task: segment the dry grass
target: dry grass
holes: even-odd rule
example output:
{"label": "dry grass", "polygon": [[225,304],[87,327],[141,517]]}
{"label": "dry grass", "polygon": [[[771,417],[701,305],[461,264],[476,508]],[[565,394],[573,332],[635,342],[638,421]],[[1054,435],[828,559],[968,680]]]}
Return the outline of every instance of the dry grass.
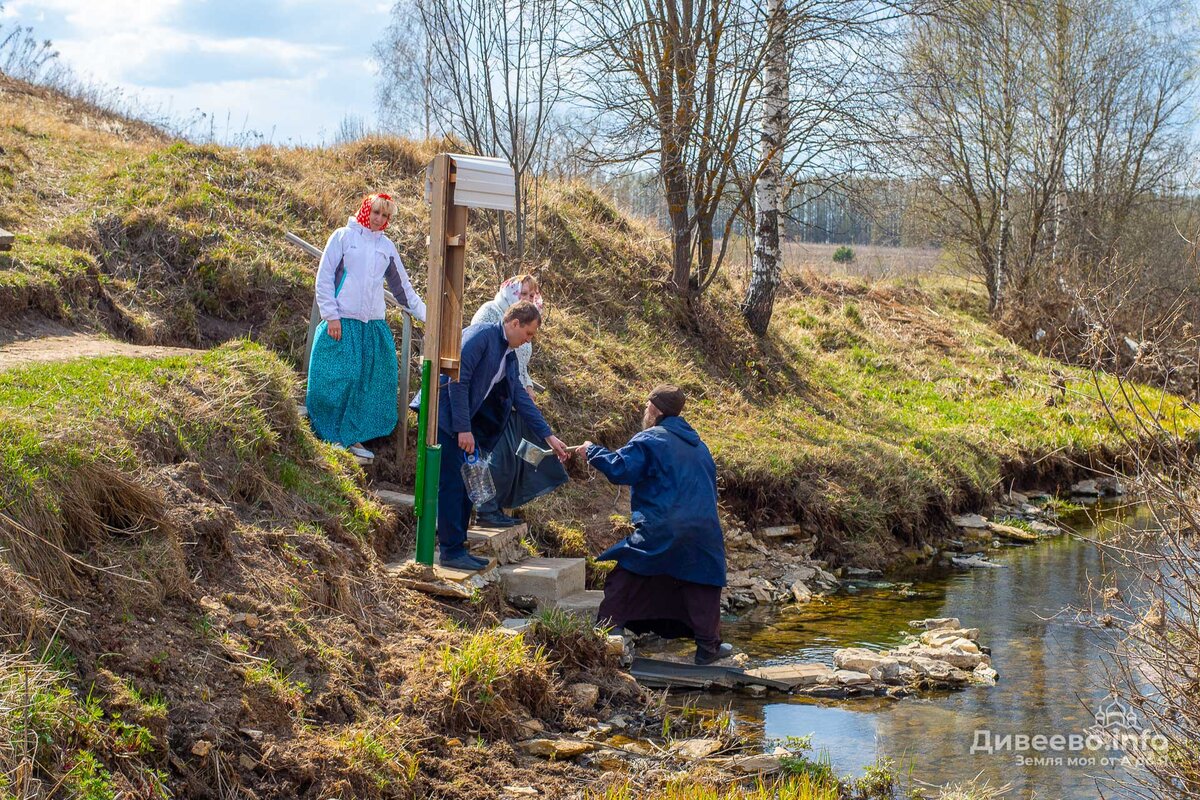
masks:
{"label": "dry grass", "polygon": [[942,250],[937,248],[890,247],[867,245],[848,245],[854,255],[853,262],[840,264],[833,261],[832,255],[841,245],[831,245],[789,242],[783,245],[782,252],[785,274],[798,274],[808,271],[819,273],[877,280],[928,275],[949,272],[951,265]]}

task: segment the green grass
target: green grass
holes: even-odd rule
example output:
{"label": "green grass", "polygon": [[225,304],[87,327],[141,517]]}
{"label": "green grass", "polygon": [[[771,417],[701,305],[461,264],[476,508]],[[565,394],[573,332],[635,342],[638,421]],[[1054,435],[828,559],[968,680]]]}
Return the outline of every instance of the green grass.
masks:
{"label": "green grass", "polygon": [[447,689],[453,703],[467,702],[468,696],[474,701],[490,704],[501,692],[504,681],[512,674],[531,667],[537,669],[545,666],[545,652],[541,647],[529,648],[521,634],[512,635],[493,631],[480,631],[466,638],[461,644],[444,648],[441,653],[441,667],[448,683]]}
{"label": "green grass", "polygon": [[[78,692],[70,685],[67,674],[47,664],[23,656],[5,654],[0,661],[0,730],[8,745],[0,756],[0,791],[17,791],[15,776],[24,775],[51,783],[61,783],[62,795],[90,800],[116,800],[119,785],[139,787],[143,798],[166,798],[165,777],[156,767],[160,746],[148,729],[105,710],[98,695]],[[114,771],[122,774],[120,784],[114,779]]]}
{"label": "green grass", "polygon": [[298,707],[306,695],[310,692],[310,688],[305,682],[296,680],[284,672],[271,660],[255,661],[245,668],[244,673],[245,680],[248,685],[258,685],[265,688],[290,707]]}

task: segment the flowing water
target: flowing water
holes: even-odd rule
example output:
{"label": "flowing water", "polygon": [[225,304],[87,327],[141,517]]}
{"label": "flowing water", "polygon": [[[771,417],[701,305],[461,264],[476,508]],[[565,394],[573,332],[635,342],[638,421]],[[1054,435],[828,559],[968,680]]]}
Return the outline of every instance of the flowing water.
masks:
{"label": "flowing water", "polygon": [[[922,575],[910,584],[868,585],[806,606],[759,610],[723,623],[723,637],[745,651],[757,665],[796,661],[832,663],[834,649],[855,646],[883,649],[902,643],[909,620],[933,617],[959,617],[964,627],[979,627],[981,644],[992,647],[992,662],[1000,677],[998,685],[903,698],[829,701],[775,695],[756,701],[739,697],[731,702],[738,718],[761,724],[768,740],[812,734],[814,748],[827,753],[838,773],[857,773],[880,757],[892,758],[911,779],[932,784],[959,783],[978,775],[993,786],[1011,785],[1008,797],[1059,800],[1100,797],[1097,781],[1121,776],[1123,767],[1101,763],[1110,752],[971,752],[986,730],[995,736],[1084,735],[1106,698],[1100,636],[1075,618],[1072,608],[1089,607],[1092,586],[1123,584],[1115,565],[1094,543],[1066,535],[1028,546],[1008,548],[991,556],[1005,568]],[[1121,525],[1148,528],[1151,519],[1143,512],[1107,512],[1096,524],[1076,525],[1083,537],[1108,538]],[[1075,757],[1096,758],[1096,764],[1068,764]],[[717,695],[704,704],[729,704],[729,697]],[[1062,758],[1062,764],[1021,759]],[[1106,787],[1105,796],[1121,796]]]}

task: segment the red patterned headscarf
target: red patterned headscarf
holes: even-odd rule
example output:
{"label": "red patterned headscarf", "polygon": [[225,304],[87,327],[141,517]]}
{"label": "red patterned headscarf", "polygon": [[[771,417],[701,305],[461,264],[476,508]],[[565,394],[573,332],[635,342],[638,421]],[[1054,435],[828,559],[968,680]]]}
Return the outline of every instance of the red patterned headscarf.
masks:
{"label": "red patterned headscarf", "polygon": [[[356,221],[364,227],[370,230],[370,217],[374,203],[378,199],[380,200],[391,201],[390,195],[383,193],[377,193],[364,197],[361,207],[356,216]],[[386,229],[388,223],[385,223],[381,230]]]}

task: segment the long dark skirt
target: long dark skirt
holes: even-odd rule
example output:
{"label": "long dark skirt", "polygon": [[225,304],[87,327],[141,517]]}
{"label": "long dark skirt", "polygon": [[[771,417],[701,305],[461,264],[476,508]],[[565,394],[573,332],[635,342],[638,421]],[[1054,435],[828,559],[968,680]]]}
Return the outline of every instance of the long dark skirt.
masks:
{"label": "long dark skirt", "polygon": [[559,460],[553,455],[544,458],[536,468],[515,454],[522,439],[526,439],[545,449],[545,444],[514,410],[509,416],[506,424],[490,455],[490,469],[496,489],[496,498],[480,507],[480,511],[491,512],[504,508],[517,508],[554,490],[568,481],[569,477]]}
{"label": "long dark skirt", "polygon": [[604,589],[604,598],[599,608],[598,619],[614,626],[622,626],[634,633],[653,632],[665,638],[693,638],[704,651],[714,651],[720,644],[720,587],[689,582],[668,576],[642,576],[628,571],[618,566],[608,575]]}

